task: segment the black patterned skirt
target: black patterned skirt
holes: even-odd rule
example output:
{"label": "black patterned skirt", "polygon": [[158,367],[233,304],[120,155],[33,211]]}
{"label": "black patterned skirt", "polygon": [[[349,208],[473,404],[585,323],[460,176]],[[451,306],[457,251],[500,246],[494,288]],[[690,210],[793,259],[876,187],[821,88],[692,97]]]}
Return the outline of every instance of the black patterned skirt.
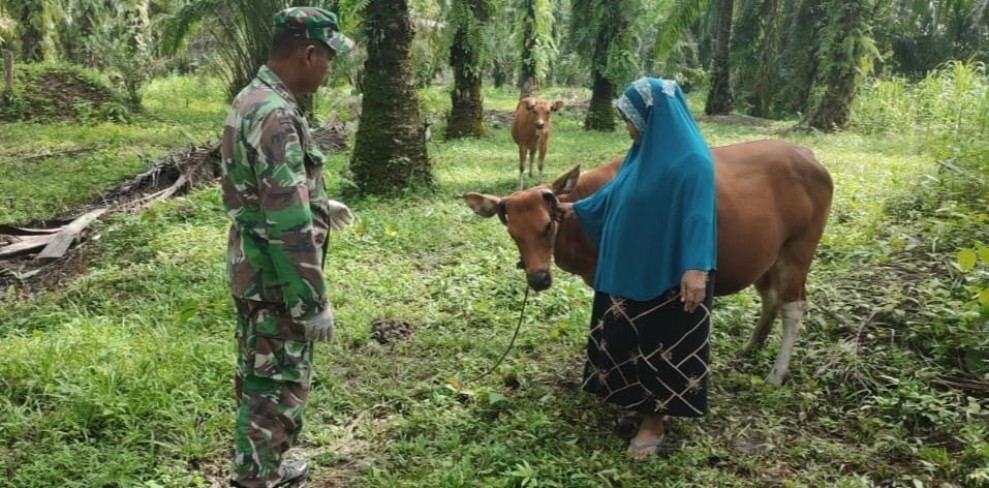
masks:
{"label": "black patterned skirt", "polygon": [[583,389],[606,401],[638,412],[687,417],[699,417],[707,413],[707,388],[713,276],[708,284],[705,302],[691,313],[685,312],[679,294],[679,286],[650,301],[640,302],[599,292],[595,293],[587,351],[588,358],[584,371]]}

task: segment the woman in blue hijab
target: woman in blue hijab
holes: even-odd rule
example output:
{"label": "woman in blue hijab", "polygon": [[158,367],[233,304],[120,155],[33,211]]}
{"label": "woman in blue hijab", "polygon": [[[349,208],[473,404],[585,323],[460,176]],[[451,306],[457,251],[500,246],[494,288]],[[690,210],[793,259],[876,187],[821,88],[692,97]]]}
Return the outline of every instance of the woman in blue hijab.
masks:
{"label": "woman in blue hijab", "polygon": [[629,456],[641,461],[658,452],[664,437],[665,416],[699,417],[707,413],[707,382],[713,277],[716,266],[716,215],[714,168],[711,153],[689,111],[681,89],[674,81],[643,77],[631,84],[614,104],[626,122],[633,144],[614,179],[595,193],[572,206],[585,231],[597,242],[599,251],[594,286],[595,294],[582,388],[607,401],[642,414],[642,423],[629,445]]}

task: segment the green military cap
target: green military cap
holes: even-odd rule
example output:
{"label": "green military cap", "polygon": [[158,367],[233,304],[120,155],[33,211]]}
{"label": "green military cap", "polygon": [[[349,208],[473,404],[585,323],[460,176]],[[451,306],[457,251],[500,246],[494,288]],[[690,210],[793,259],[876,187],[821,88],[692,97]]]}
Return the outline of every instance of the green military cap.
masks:
{"label": "green military cap", "polygon": [[340,32],[337,16],[333,13],[324,9],[315,7],[291,7],[278,12],[274,17],[274,27],[283,29],[297,37],[319,40],[338,53],[346,53],[353,48],[354,42]]}

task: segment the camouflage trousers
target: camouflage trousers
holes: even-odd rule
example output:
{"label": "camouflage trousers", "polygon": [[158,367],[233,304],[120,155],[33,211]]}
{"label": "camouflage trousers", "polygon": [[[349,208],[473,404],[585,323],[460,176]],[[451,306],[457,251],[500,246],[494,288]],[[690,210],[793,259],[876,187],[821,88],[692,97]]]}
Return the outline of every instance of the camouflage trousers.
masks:
{"label": "camouflage trousers", "polygon": [[238,348],[235,383],[237,406],[235,429],[235,446],[231,479],[243,487],[271,487],[280,480],[283,454],[296,443],[303,425],[303,415],[306,407],[312,380],[313,343],[291,331],[300,329],[282,305],[234,298],[237,315],[236,339]]}

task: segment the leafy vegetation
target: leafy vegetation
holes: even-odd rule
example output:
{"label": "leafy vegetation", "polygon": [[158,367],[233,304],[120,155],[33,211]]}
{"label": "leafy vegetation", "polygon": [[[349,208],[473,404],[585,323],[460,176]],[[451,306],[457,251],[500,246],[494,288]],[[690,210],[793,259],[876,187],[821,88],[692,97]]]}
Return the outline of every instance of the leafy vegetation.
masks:
{"label": "leafy vegetation", "polygon": [[[515,188],[514,151],[506,126],[494,127],[482,138],[429,142],[436,186],[390,197],[352,196],[347,201],[359,218],[353,229],[334,234],[327,269],[338,320],[337,340],[317,349],[318,377],[299,454],[313,461],[315,486],[639,486],[662,480],[666,486],[989,486],[989,433],[985,390],[988,312],[972,291],[989,276],[989,266],[962,252],[989,241],[983,206],[929,152],[945,141],[925,138],[919,131],[790,135],[785,137],[812,148],[833,174],[837,190],[830,223],[810,277],[811,307],[788,382],[776,389],[761,382],[775,355],[778,336],[755,359],[733,359],[749,332],[759,305],[752,291],[717,300],[713,335],[712,412],[704,419],[672,422],[669,455],[641,466],[624,459],[622,438],[633,430],[620,411],[598,404],[578,389],[591,293],[577,277],[559,274],[553,289],[529,297],[517,345],[492,375],[479,378],[503,352],[518,320],[524,285],[509,236],[496,221],[477,219],[458,197],[467,190],[504,194]],[[0,465],[0,487],[99,486],[185,487],[218,485],[226,473],[232,421],[233,313],[223,277],[226,224],[218,188],[206,188],[139,213],[115,215],[97,225],[102,237],[84,248],[85,269],[60,290],[6,289],[0,301]],[[117,128],[121,147],[148,154],[184,143],[183,130],[202,141],[214,137],[223,116],[223,83],[176,77],[155,81],[144,95],[149,121]],[[546,162],[551,176],[580,163],[585,170],[622,153],[629,143],[623,134],[584,132],[582,111],[564,110],[554,118],[554,142]],[[0,177],[0,191],[34,203],[4,217],[45,218],[59,186],[125,159],[108,154],[99,164],[50,172],[25,162],[21,181]],[[785,124],[734,125],[705,120],[701,130],[714,145],[777,136]],[[880,84],[860,97],[861,128],[877,117],[888,89]],[[62,129],[62,143],[85,145],[109,133],[108,125]],[[333,195],[345,189],[346,154],[332,156],[326,171]],[[422,111],[433,114],[450,109],[446,88],[421,91]],[[407,339],[383,337],[371,326],[375,319],[405,321],[413,333]],[[32,148],[50,145],[17,124],[3,147]],[[512,110],[517,91],[484,89],[489,109]],[[547,96],[589,99],[589,90],[550,91]],[[88,195],[114,179],[103,175],[77,191]],[[935,94],[947,100],[954,84],[945,82]],[[690,105],[699,113],[704,100],[693,94]],[[141,169],[135,160],[120,173]]]}
{"label": "leafy vegetation", "polygon": [[0,121],[10,122],[17,121],[53,122],[75,121],[83,123],[105,121],[124,122],[131,116],[125,96],[114,89],[106,78],[97,73],[74,65],[61,64],[37,63],[21,66],[15,71],[13,90],[0,105]]}

